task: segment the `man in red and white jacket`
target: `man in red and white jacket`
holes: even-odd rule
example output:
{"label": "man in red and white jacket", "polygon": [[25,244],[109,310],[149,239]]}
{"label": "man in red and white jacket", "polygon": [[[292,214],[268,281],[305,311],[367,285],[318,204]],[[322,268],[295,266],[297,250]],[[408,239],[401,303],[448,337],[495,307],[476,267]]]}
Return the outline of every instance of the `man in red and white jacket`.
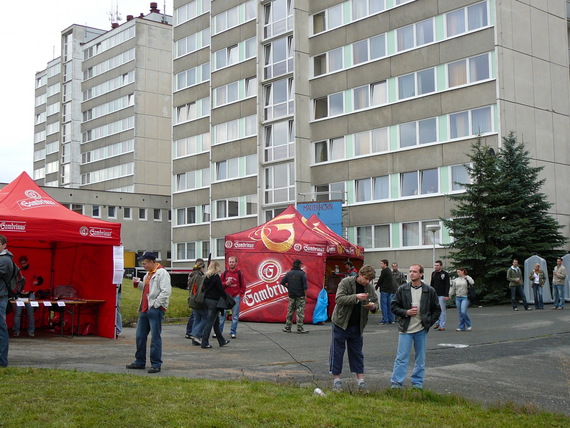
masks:
{"label": "man in red and white jacket", "polygon": [[[236,303],[232,308],[232,319],[230,335],[231,338],[236,338],[238,322],[239,321],[240,303],[246,290],[246,287],[242,272],[237,267],[238,259],[234,256],[228,257],[228,268],[221,275],[221,280],[227,294],[231,295],[234,299]],[[223,328],[227,311],[225,311],[220,317],[220,331],[223,331]]]}

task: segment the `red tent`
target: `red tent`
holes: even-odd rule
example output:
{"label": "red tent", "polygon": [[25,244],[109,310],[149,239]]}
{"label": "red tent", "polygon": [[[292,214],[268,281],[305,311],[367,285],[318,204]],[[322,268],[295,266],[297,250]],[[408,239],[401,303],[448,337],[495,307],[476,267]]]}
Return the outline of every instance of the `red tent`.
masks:
{"label": "red tent", "polygon": [[[240,308],[240,319],[245,321],[284,322],[286,317],[288,296],[285,288],[280,285],[280,280],[291,267],[293,260],[300,259],[303,263],[303,269],[306,273],[308,282],[307,303],[305,313],[305,322],[312,323],[314,308],[318,294],[325,284],[326,271],[330,269],[329,264],[334,267],[334,257],[338,265],[347,258],[345,254],[337,254],[329,253],[329,249],[337,248],[338,239],[316,230],[293,206],[289,206],[284,212],[267,222],[251,229],[226,236],[226,260],[231,256],[238,257],[240,269],[247,285],[247,290]],[[355,258],[362,260],[364,253],[360,252]]]}
{"label": "red tent", "polygon": [[98,309],[98,323],[97,335],[110,338],[114,338],[115,320],[116,290],[112,282],[114,270],[113,257],[113,246],[120,245],[120,224],[95,219],[73,212],[56,201],[40,188],[24,171],[18,178],[0,190],[0,233],[8,238],[8,250],[14,254],[15,261],[22,255],[26,255],[35,271],[41,272],[46,282],[39,288],[53,289],[59,285],[71,285],[77,290],[78,298],[106,300]]}

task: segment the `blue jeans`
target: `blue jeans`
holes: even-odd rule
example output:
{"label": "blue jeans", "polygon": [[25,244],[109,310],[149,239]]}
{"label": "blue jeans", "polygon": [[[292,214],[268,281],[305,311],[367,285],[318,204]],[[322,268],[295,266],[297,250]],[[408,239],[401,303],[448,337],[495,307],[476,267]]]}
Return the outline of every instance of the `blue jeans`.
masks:
{"label": "blue jeans", "polygon": [[537,284],[532,284],[533,291],[535,308],[538,309],[542,309],[544,308],[543,297],[543,287]]}
{"label": "blue jeans", "polygon": [[206,299],[204,301],[205,310],[207,315],[203,331],[202,340],[202,347],[205,347],[209,345],[209,338],[213,327],[219,344],[221,347],[225,342],[219,327],[219,310],[217,307],[218,300]]}
{"label": "blue jeans", "polygon": [[438,324],[440,328],[445,328],[446,322],[446,303],[445,296],[438,296],[438,299],[441,310],[441,313],[439,319],[436,323],[437,324]]}
{"label": "blue jeans", "polygon": [[[26,303],[25,306],[27,314],[28,324],[27,328],[29,334],[33,334],[35,331],[35,327],[34,308],[29,304],[31,303]],[[24,307],[22,306],[16,306],[14,310],[13,331],[19,334],[21,323],[21,317],[22,311]]]}
{"label": "blue jeans", "polygon": [[187,336],[192,335],[192,331],[195,318],[194,309],[192,309],[192,312],[187,323],[186,330],[186,334]]}
{"label": "blue jeans", "polygon": [[390,305],[392,300],[394,296],[394,293],[385,292],[381,292],[381,306],[382,318],[381,323],[395,323],[395,317],[391,310]]}
{"label": "blue jeans", "polygon": [[415,363],[411,378],[412,385],[417,388],[423,388],[425,372],[425,364],[427,341],[427,333],[424,328],[420,331],[415,333],[399,333],[399,339],[396,359],[395,359],[393,372],[390,380],[392,385],[398,387],[402,387],[407,374],[409,360],[411,355],[411,348],[413,342],[415,353]]}
{"label": "blue jeans", "polygon": [[194,318],[191,333],[191,335],[199,339],[203,338],[203,333],[204,327],[206,323],[207,317],[207,313],[205,310],[193,309],[192,314]]}
{"label": "blue jeans", "polygon": [[[232,314],[232,318],[230,334],[237,335],[237,328],[239,319],[240,305],[240,297],[239,295],[234,298],[236,304],[231,308]],[[220,316],[220,331],[223,332],[224,325],[227,313],[227,311],[223,311],[223,312]]]}
{"label": "blue jeans", "polygon": [[518,294],[522,300],[525,310],[527,310],[529,306],[528,305],[524,291],[523,287],[520,285],[516,285],[518,286],[510,287],[511,295],[511,303],[513,308],[517,308],[517,304],[516,295]]}
{"label": "blue jeans", "polygon": [[152,367],[160,368],[162,363],[162,342],[161,338],[162,322],[164,318],[164,311],[159,308],[149,308],[148,312],[140,312],[136,332],[136,351],[134,365],[146,366],[146,347],[148,334],[151,333],[150,356],[150,362]]}
{"label": "blue jeans", "polygon": [[558,307],[563,308],[564,306],[565,298],[565,294],[564,285],[559,285],[555,284],[553,285],[554,303],[554,307]]}
{"label": "blue jeans", "polygon": [[360,325],[348,326],[345,330],[333,324],[332,333],[332,337],[329,360],[330,362],[330,373],[334,375],[339,375],[342,373],[343,361],[345,350],[348,346],[348,358],[350,371],[357,374],[362,374],[364,371],[364,356],[362,351],[363,345],[363,338],[360,333]]}
{"label": "blue jeans", "polygon": [[8,328],[6,322],[6,308],[8,304],[12,304],[6,299],[2,299],[0,302],[0,367],[7,367],[8,363],[8,357],[9,341]]}
{"label": "blue jeans", "polygon": [[459,329],[464,330],[468,327],[473,326],[467,312],[469,304],[469,299],[465,296],[456,296],[456,305],[458,310],[459,320]]}

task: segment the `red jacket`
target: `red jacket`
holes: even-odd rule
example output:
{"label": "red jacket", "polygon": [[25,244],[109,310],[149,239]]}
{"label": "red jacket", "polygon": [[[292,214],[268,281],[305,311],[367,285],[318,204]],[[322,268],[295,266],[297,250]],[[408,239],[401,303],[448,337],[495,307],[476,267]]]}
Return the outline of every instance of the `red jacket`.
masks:
{"label": "red jacket", "polygon": [[238,296],[243,297],[246,290],[246,286],[243,279],[243,275],[239,269],[233,270],[226,269],[221,275],[221,280],[224,287],[226,293],[234,297]]}

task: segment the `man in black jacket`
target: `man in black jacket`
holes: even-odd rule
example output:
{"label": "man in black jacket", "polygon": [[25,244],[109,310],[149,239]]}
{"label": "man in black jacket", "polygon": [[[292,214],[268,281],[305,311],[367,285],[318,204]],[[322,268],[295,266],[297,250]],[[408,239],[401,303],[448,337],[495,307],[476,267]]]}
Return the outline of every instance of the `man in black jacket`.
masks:
{"label": "man in black jacket", "polygon": [[380,291],[380,297],[382,318],[379,324],[383,325],[392,324],[395,322],[395,318],[390,308],[391,301],[397,289],[393,281],[392,271],[390,269],[388,260],[384,259],[381,262],[381,272],[377,283],[375,289]]}
{"label": "man in black jacket", "polygon": [[446,318],[446,301],[449,300],[450,280],[449,273],[442,269],[442,260],[437,260],[435,263],[434,270],[432,273],[430,285],[436,290],[440,307],[441,307],[441,314],[438,321],[435,323],[434,328],[443,331],[445,330]]}
{"label": "man in black jacket", "polygon": [[391,304],[391,308],[395,315],[399,317],[399,337],[397,354],[391,379],[391,388],[402,388],[407,373],[412,343],[414,344],[415,356],[415,363],[411,378],[412,386],[419,389],[423,388],[425,373],[425,360],[427,345],[427,335],[430,328],[440,316],[441,311],[438,301],[436,291],[430,286],[421,281],[424,270],[422,265],[415,264],[410,267],[409,274],[410,282],[399,287]]}
{"label": "man in black jacket", "polygon": [[292,265],[292,269],[285,275],[281,281],[281,284],[288,289],[289,302],[285,328],[284,326],[283,331],[284,332],[290,333],[293,321],[293,315],[296,311],[297,325],[297,333],[302,334],[309,333],[303,328],[304,315],[306,300],[307,281],[305,273],[301,268],[302,264],[300,260],[296,259]]}

